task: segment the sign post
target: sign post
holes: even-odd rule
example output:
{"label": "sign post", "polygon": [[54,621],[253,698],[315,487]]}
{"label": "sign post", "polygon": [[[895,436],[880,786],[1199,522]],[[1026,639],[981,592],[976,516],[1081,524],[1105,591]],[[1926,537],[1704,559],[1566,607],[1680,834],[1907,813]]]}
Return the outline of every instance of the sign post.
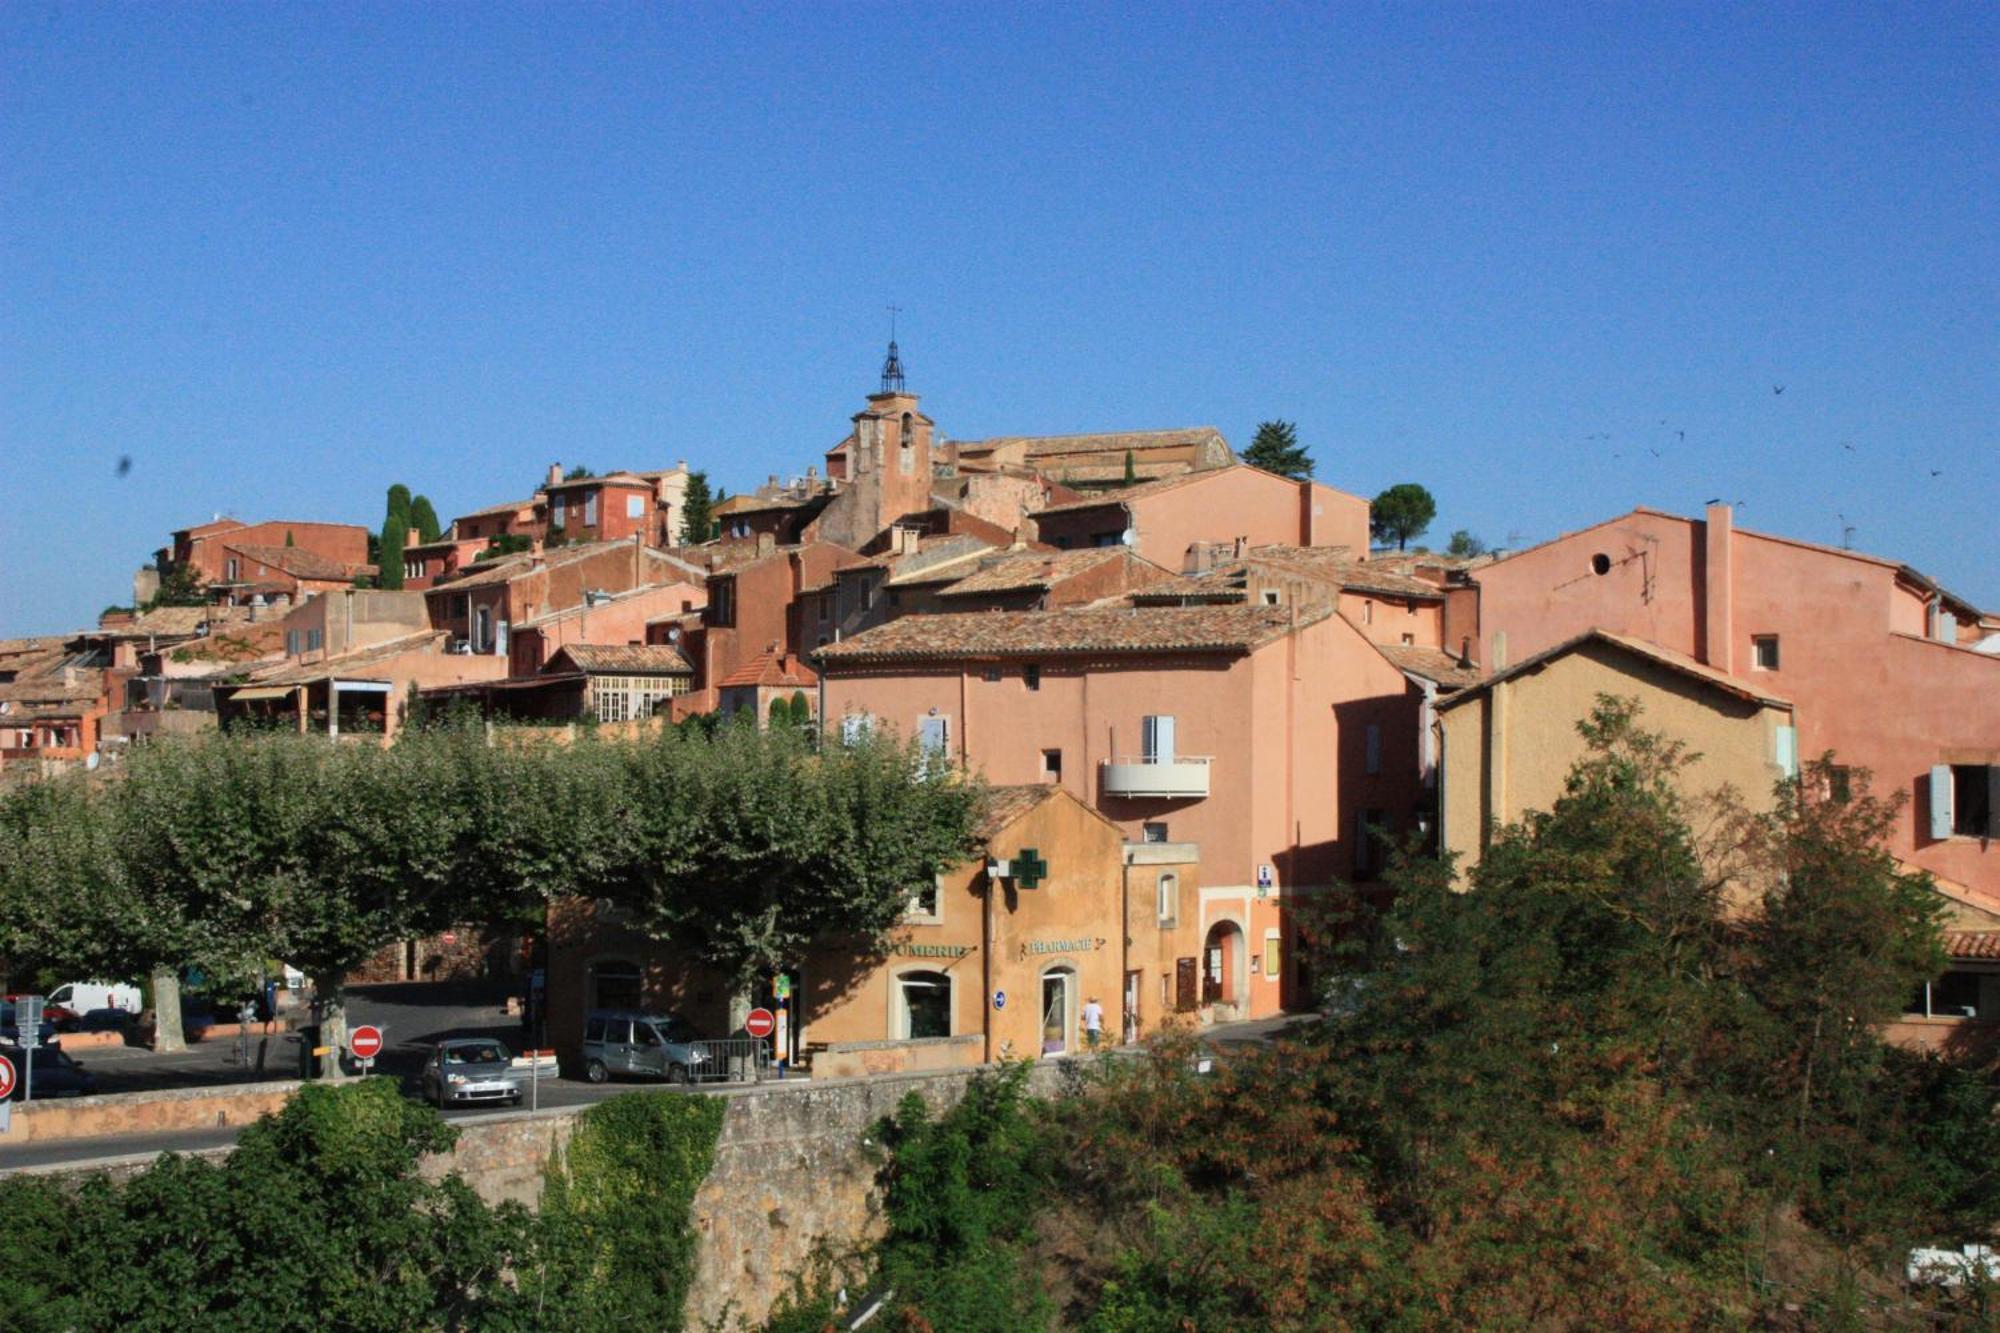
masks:
{"label": "sign post", "polygon": [[349,1038],[349,1051],[361,1065],[364,1075],[370,1071],[376,1057],[382,1050],[384,1041],[381,1029],[374,1025],[362,1025],[353,1029]]}
{"label": "sign post", "polygon": [[41,1039],[40,1028],[44,1011],[44,997],[37,995],[24,995],[16,998],[17,1039],[24,1053],[24,1068],[21,1074],[24,1102],[31,1102],[33,1094],[33,1057]]}

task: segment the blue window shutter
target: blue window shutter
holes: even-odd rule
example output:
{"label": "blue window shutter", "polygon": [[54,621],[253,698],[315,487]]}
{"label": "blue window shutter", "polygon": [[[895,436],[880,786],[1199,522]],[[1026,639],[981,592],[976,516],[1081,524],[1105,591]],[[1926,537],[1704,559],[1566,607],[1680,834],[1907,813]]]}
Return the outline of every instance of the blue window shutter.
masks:
{"label": "blue window shutter", "polygon": [[1795,726],[1781,725],[1776,730],[1776,761],[1785,777],[1796,777],[1798,773],[1797,734]]}
{"label": "blue window shutter", "polygon": [[1953,824],[1953,775],[1950,765],[1934,765],[1930,770],[1929,790],[1930,802],[1930,833],[1932,838],[1941,840],[1951,837]]}

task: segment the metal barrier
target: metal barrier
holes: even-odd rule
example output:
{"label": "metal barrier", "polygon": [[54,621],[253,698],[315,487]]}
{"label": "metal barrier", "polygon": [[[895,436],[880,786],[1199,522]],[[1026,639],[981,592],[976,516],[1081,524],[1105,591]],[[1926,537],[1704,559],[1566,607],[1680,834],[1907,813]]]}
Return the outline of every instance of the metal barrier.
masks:
{"label": "metal barrier", "polygon": [[762,1038],[701,1039],[690,1044],[691,1051],[703,1057],[690,1065],[690,1079],[697,1082],[761,1082],[770,1076],[771,1058],[769,1044]]}

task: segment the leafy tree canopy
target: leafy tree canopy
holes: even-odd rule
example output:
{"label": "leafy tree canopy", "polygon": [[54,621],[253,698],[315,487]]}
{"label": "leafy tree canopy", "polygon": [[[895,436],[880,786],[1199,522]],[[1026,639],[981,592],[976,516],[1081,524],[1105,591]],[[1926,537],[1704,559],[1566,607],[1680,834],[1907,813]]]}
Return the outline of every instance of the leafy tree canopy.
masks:
{"label": "leafy tree canopy", "polygon": [[1424,533],[1436,514],[1436,502],[1426,488],[1416,483],[1400,483],[1383,491],[1372,502],[1370,522],[1372,535],[1379,541],[1385,543],[1393,541],[1399,549],[1406,549],[1408,542]]}
{"label": "leafy tree canopy", "polygon": [[680,540],[687,544],[698,544],[707,540],[713,535],[712,506],[720,500],[720,496],[711,497],[709,480],[705,471],[692,471],[689,475],[685,493]]}
{"label": "leafy tree canopy", "polygon": [[1446,555],[1458,558],[1472,558],[1486,553],[1488,548],[1485,542],[1467,529],[1457,529],[1451,534],[1446,549]]}

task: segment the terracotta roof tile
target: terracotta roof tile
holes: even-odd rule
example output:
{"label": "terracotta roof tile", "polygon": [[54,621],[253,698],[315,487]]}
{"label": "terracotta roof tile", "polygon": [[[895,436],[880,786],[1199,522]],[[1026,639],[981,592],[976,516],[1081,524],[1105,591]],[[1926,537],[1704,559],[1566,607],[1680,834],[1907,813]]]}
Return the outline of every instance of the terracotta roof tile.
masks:
{"label": "terracotta roof tile", "polygon": [[1054,784],[1020,784],[988,787],[974,832],[976,838],[983,840],[991,838],[1047,800],[1059,794],[1062,789]]}
{"label": "terracotta roof tile", "polygon": [[1097,607],[1035,612],[984,612],[907,616],[819,649],[815,655],[825,666],[882,661],[956,660],[1075,653],[1246,652],[1332,614],[1324,605],[1294,609],[1254,606],[1129,608]]}
{"label": "terracotta roof tile", "polygon": [[404,635],[355,650],[307,663],[294,663],[288,660],[267,668],[251,671],[250,682],[261,685],[287,685],[308,684],[336,676],[349,675],[407,653],[438,650],[448,636],[444,631],[430,630]]}
{"label": "terracotta roof tile", "polygon": [[1743,679],[1725,673],[1678,652],[1647,641],[1599,629],[1592,629],[1525,659],[1521,662],[1482,679],[1478,685],[1466,688],[1439,705],[1441,710],[1451,708],[1475,696],[1485,694],[1493,684],[1537,670],[1547,663],[1593,641],[1608,643],[1746,701],[1790,710],[1793,705],[1788,699],[1754,687]]}
{"label": "terracotta roof tile", "polygon": [[1947,931],[1942,935],[1947,957],[1954,959],[2000,960],[2000,931]]}
{"label": "terracotta roof tile", "polygon": [[1056,505],[1037,511],[1035,516],[1066,513],[1117,505],[1159,494],[1228,470],[1224,469],[1208,469],[1200,471],[1191,471],[1096,494],[1082,500]]}
{"label": "terracotta roof tile", "polygon": [[717,683],[722,687],[785,687],[808,688],[818,685],[818,675],[794,654],[782,653],[774,644]]}
{"label": "terracotta roof tile", "polygon": [[[255,563],[278,569],[296,578],[322,580],[349,580],[361,573],[372,571],[374,567],[366,564],[349,564],[303,548],[273,544],[224,542],[224,547]],[[241,572],[247,582],[248,570]]]}
{"label": "terracotta roof tile", "polygon": [[1025,455],[1031,459],[1083,453],[1132,451],[1136,454],[1155,449],[1220,444],[1226,449],[1226,442],[1216,427],[1205,426],[1164,430],[1057,436],[1002,436],[952,442],[960,452],[984,452],[1019,444],[1025,446]]}
{"label": "terracotta roof tile", "polygon": [[454,522],[463,519],[484,517],[505,514],[515,514],[522,510],[532,510],[537,502],[535,497],[522,500],[491,505],[455,516]]}
{"label": "terracotta roof tile", "polygon": [[1450,690],[1468,688],[1478,684],[1481,678],[1477,666],[1461,666],[1456,656],[1436,648],[1396,644],[1377,644],[1378,651],[1400,669],[1436,683]]}
{"label": "terracotta roof tile", "polygon": [[979,570],[943,589],[939,596],[950,597],[1044,589],[1102,564],[1123,559],[1127,553],[1121,546],[1064,551],[1015,553],[992,561]]}
{"label": "terracotta roof tile", "polygon": [[676,648],[664,645],[605,645],[571,644],[563,647],[549,659],[552,666],[557,659],[566,657],[579,669],[587,673],[635,672],[669,674],[692,674],[692,667]]}

